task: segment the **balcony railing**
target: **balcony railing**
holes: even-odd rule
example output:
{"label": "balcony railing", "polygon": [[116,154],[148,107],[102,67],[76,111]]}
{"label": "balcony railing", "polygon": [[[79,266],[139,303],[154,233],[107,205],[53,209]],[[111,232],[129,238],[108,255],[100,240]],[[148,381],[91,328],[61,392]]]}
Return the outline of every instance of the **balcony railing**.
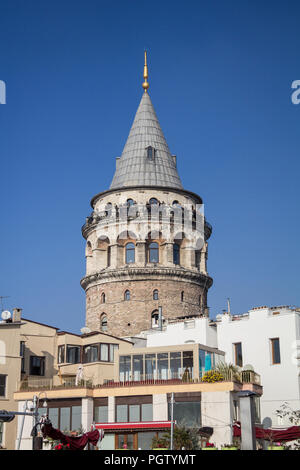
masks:
{"label": "balcony railing", "polygon": [[241,374],[241,379],[242,383],[249,383],[259,385],[261,385],[261,382],[260,375],[256,373],[253,371],[242,371]]}
{"label": "balcony railing", "polygon": [[223,375],[224,381],[236,382],[244,384],[246,383],[250,384],[261,385],[260,375],[256,373],[253,371],[237,371],[227,370],[229,371],[225,371],[219,372]]}
{"label": "balcony railing", "polygon": [[54,384],[53,378],[35,379],[26,379],[19,382],[18,387],[18,391],[24,391],[45,390],[69,388],[91,388],[97,385],[90,380],[80,380],[77,385],[75,377],[71,377],[67,379],[63,379],[63,381],[60,385]]}
{"label": "balcony railing", "polygon": [[[75,377],[64,378],[62,384],[54,384],[53,378],[29,378],[18,383],[18,391],[27,391],[44,390],[78,388],[103,388],[124,387],[133,386],[174,384],[187,383],[201,383],[203,378],[193,378],[191,374],[181,374],[173,371],[169,371],[168,379],[162,376],[153,377],[153,374],[141,374],[131,379],[127,377],[116,382],[112,380],[101,384],[91,380],[80,380],[77,385]],[[228,371],[222,373],[223,377],[222,381],[231,382],[235,382],[243,384],[250,384],[261,385],[260,376],[253,371],[244,371],[238,372]]]}
{"label": "balcony railing", "polygon": [[86,222],[82,227],[82,232],[84,233],[90,230],[96,225],[113,225],[120,222],[129,222],[138,219],[139,223],[152,220],[159,223],[178,224],[183,225],[192,223],[193,228],[198,230],[202,223],[206,238],[209,238],[212,232],[212,227],[206,220],[203,215],[199,213],[194,209],[186,207],[175,207],[171,205],[160,204],[155,206],[148,204],[135,204],[130,207],[126,204],[115,205],[115,207],[105,208],[101,211],[94,211],[86,218]]}
{"label": "balcony railing", "polygon": [[30,378],[20,381],[19,384],[18,389],[22,391],[22,390],[35,389],[51,389],[53,384],[53,379],[51,378]]}

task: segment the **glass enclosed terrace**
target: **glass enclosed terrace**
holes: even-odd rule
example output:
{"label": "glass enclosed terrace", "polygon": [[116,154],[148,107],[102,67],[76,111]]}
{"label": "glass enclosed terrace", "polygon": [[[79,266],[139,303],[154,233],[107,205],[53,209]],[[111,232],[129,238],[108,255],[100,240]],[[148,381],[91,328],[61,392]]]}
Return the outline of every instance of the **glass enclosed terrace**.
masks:
{"label": "glass enclosed terrace", "polygon": [[210,365],[212,369],[216,364],[224,359],[224,354],[220,351],[210,348],[206,348],[199,345],[194,345],[190,350],[164,351],[150,351],[149,347],[147,352],[141,352],[133,354],[120,355],[119,360],[119,379],[121,382],[128,381],[158,380],[182,379],[187,380],[201,378],[205,370]]}

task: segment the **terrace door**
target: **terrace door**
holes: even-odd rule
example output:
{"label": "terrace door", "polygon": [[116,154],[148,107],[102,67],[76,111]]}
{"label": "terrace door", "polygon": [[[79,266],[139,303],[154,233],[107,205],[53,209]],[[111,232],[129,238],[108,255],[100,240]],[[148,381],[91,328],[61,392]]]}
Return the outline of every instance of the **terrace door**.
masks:
{"label": "terrace door", "polygon": [[126,448],[129,450],[138,450],[138,444],[137,433],[130,433],[126,434],[116,434],[115,437],[115,449],[121,449]]}

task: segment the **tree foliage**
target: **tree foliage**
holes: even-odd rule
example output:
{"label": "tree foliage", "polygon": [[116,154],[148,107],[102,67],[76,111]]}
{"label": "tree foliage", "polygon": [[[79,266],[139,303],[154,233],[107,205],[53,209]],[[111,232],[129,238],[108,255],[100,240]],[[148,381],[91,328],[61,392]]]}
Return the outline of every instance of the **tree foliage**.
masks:
{"label": "tree foliage", "polygon": [[[190,428],[183,425],[177,425],[174,427],[173,444],[173,450],[182,450],[183,447],[186,450],[196,450],[200,448],[198,432],[196,428]],[[171,438],[171,434],[172,433],[168,432],[159,438],[154,438],[152,441],[152,448],[166,448],[170,449]]]}
{"label": "tree foliage", "polygon": [[[283,419],[284,418],[288,419],[289,422],[294,426],[300,426],[300,410],[293,410],[289,405],[287,402],[284,402],[279,409],[275,412],[277,416]],[[292,447],[294,451],[295,450],[300,450],[300,439],[294,441],[292,446],[286,446],[286,448]]]}

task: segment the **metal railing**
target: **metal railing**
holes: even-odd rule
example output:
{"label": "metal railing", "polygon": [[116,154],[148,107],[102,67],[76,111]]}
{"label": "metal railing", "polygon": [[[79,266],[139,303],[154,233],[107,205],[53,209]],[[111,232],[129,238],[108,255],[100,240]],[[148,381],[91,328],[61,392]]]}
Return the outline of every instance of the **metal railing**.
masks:
{"label": "metal railing", "polygon": [[64,379],[61,384],[54,384],[53,378],[37,379],[27,379],[23,380],[18,383],[18,391],[24,391],[45,390],[59,389],[70,388],[91,388],[97,385],[90,380],[80,380],[77,385],[75,377],[71,377],[67,379]]}
{"label": "metal railing", "polygon": [[51,389],[53,385],[53,378],[29,378],[23,380],[19,382],[19,387],[17,388],[21,391],[23,390],[34,389]]}
{"label": "metal railing", "polygon": [[[63,383],[54,385],[53,378],[47,378],[41,379],[31,378],[20,381],[18,385],[18,391],[26,391],[59,389],[74,388],[106,388],[151,385],[158,385],[188,383],[202,383],[202,377],[197,378],[193,378],[191,373],[185,373],[170,371],[169,369],[168,378],[162,376],[154,377],[153,374],[141,374],[137,377],[129,378],[127,377],[118,381],[110,380],[100,384],[92,380],[80,380],[76,385],[76,379],[73,377],[63,379]],[[261,384],[260,375],[252,371],[247,371],[235,372],[231,370],[221,372],[224,379],[220,381],[244,383],[259,385]]]}
{"label": "metal railing", "polygon": [[242,383],[250,383],[252,384],[261,385],[260,375],[256,373],[253,371],[242,371],[241,374],[241,379]]}
{"label": "metal railing", "polygon": [[230,370],[220,370],[221,375],[223,376],[223,380],[226,381],[254,384],[259,385],[261,384],[260,375],[256,373],[253,371],[235,371],[228,369]]}

